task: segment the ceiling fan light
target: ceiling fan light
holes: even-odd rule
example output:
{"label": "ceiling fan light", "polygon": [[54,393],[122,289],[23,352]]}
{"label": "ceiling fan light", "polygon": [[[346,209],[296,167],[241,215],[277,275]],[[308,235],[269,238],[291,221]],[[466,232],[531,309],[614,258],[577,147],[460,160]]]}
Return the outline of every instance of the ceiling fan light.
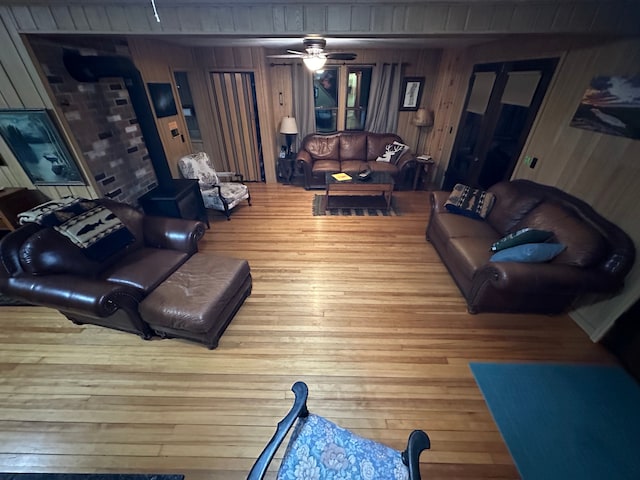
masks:
{"label": "ceiling fan light", "polygon": [[327,59],[325,55],[321,54],[320,55],[316,55],[305,57],[304,56],[303,61],[308,69],[314,72],[322,68],[326,62]]}

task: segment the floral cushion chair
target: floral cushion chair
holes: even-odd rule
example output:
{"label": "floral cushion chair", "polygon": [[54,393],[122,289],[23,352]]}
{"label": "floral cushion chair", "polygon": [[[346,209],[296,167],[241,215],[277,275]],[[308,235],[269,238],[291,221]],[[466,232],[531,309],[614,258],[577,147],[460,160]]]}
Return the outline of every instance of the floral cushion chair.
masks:
{"label": "floral cushion chair", "polygon": [[[198,152],[198,153],[187,155],[181,158],[178,162],[179,169],[183,177],[185,178],[198,180],[205,207],[217,210],[224,212],[228,220],[230,220],[230,211],[239,203],[246,199],[251,206],[251,201],[249,189],[243,182],[243,178],[241,174],[232,172],[216,172],[208,156],[205,152]],[[219,178],[228,178],[232,181],[221,182]]]}
{"label": "floral cushion chair", "polygon": [[360,437],[319,416],[309,413],[306,406],[308,390],[304,382],[296,382],[291,389],[295,395],[295,403],[285,418],[278,424],[276,432],[257,460],[248,476],[248,480],[258,480],[263,479],[277,450],[296,421],[297,422],[276,476],[279,480],[420,480],[419,459],[421,452],[431,447],[428,436],[422,430],[416,430],[411,433],[406,451],[400,452],[371,440]]}

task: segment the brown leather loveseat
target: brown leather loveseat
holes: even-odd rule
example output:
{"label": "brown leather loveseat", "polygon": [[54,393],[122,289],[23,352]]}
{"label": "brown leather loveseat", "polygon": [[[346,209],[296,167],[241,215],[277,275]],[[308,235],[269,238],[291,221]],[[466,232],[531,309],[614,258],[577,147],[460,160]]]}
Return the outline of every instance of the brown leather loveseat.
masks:
{"label": "brown leather loveseat", "polygon": [[310,134],[304,138],[296,158],[296,163],[304,171],[305,188],[325,188],[325,174],[343,172],[350,174],[356,174],[368,168],[375,172],[389,172],[397,185],[406,185],[412,180],[416,165],[415,155],[408,149],[389,162],[375,161],[385,153],[385,147],[396,142],[404,144],[400,136],[390,133],[352,132],[337,132],[329,134]]}
{"label": "brown leather loveseat", "polygon": [[[431,194],[432,209],[426,236],[435,248],[464,296],[470,313],[487,312],[517,312],[555,314],[570,309],[577,297],[589,293],[614,294],[622,288],[625,277],[633,265],[635,254],[633,242],[624,231],[601,216],[586,203],[558,189],[525,180],[515,180],[497,183],[488,190],[495,195],[495,203],[484,220],[475,219],[449,212],[444,206],[451,192],[437,191]],[[525,228],[553,231],[555,241],[565,246],[565,250],[550,261],[542,263],[502,262],[490,262],[492,244],[507,235]]]}
{"label": "brown leather loveseat", "polygon": [[76,244],[50,226],[28,223],[7,235],[0,243],[0,291],[9,296],[20,298],[30,303],[57,309],[75,324],[93,324],[137,334],[145,340],[156,334],[165,337],[180,337],[198,341],[212,348],[216,347],[218,339],[243,301],[251,292],[251,279],[247,262],[209,253],[198,253],[198,243],[205,233],[204,222],[146,215],[134,207],[106,199],[91,201],[113,213],[132,235],[105,258],[90,257]]}

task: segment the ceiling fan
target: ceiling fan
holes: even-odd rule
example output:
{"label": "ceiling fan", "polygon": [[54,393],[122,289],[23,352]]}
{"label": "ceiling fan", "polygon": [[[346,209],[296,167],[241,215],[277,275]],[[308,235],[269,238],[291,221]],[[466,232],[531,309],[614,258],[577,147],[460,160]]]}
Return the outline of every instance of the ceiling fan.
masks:
{"label": "ceiling fan", "polygon": [[322,68],[327,60],[353,60],[358,56],[354,53],[346,52],[325,52],[326,41],[323,37],[310,36],[303,39],[304,52],[293,50],[287,50],[288,54],[276,55],[268,55],[269,58],[301,58],[305,64],[310,70],[315,71]]}

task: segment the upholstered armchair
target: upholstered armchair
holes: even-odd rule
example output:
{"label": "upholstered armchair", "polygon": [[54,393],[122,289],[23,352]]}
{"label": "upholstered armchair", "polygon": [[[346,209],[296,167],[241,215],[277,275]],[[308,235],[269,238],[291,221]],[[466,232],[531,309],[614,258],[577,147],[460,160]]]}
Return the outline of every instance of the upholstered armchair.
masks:
{"label": "upholstered armchair", "polygon": [[[243,182],[243,175],[233,172],[216,172],[208,156],[204,151],[182,157],[178,162],[179,170],[184,178],[198,180],[205,207],[224,212],[229,221],[232,209],[242,201],[246,199],[251,206],[251,201],[249,189]],[[229,179],[222,182],[221,179]]]}
{"label": "upholstered armchair", "polygon": [[311,479],[326,480],[341,479],[360,480],[369,478],[395,480],[420,480],[419,458],[422,451],[430,447],[430,441],[426,433],[420,430],[415,430],[410,434],[406,450],[400,452],[380,443],[360,437],[320,416],[309,413],[306,404],[308,389],[304,382],[296,382],[292,387],[295,397],[294,404],[288,414],[278,423],[276,431],[272,438],[258,458],[246,480],[259,480],[263,479],[273,458],[292,427],[296,424],[278,471],[277,480],[295,479]]}

